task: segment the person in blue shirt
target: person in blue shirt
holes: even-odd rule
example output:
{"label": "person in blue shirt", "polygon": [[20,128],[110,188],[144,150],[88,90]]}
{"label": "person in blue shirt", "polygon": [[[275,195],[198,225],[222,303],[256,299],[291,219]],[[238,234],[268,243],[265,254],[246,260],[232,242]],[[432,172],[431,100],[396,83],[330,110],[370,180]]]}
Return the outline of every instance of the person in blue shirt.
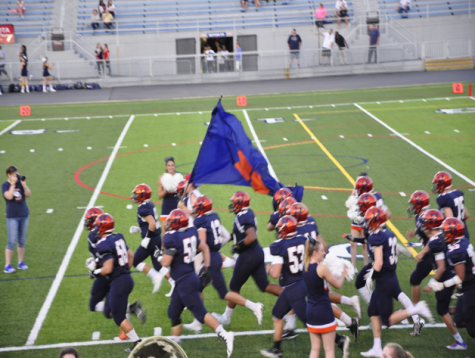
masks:
{"label": "person in blue shirt", "polygon": [[115,229],[115,221],[112,215],[106,213],[98,216],[94,223],[94,230],[99,237],[95,249],[96,260],[98,264],[98,268],[90,271],[90,278],[107,277],[110,283],[109,299],[110,310],[114,321],[134,344],[130,349],[125,349],[129,354],[137,344],[141,342],[131,322],[127,317],[128,298],[133,289],[134,282],[130,274],[130,269],[132,266],[134,255],[127,245],[124,236],[119,233],[113,233]]}
{"label": "person in blue shirt", "polygon": [[450,217],[443,220],[441,227],[441,235],[443,239],[447,244],[447,259],[454,273],[453,277],[443,282],[431,281],[429,286],[436,292],[442,291],[444,288],[458,285],[462,285],[461,292],[464,294],[458,299],[454,317],[455,325],[460,328],[465,327],[469,335],[475,339],[475,253],[472,245],[467,238],[464,237],[465,226],[463,222],[457,218]]}
{"label": "person in blue shirt", "polygon": [[18,169],[12,165],[6,169],[6,173],[8,180],[2,184],[2,193],[6,203],[6,212],[8,239],[5,254],[6,261],[4,269],[4,273],[13,273],[17,271],[12,267],[11,262],[15,245],[18,244],[17,248],[18,256],[18,269],[25,270],[29,268],[24,262],[24,257],[29,220],[29,209],[26,202],[26,198],[31,196],[31,191],[26,182],[26,177],[18,175]]}
{"label": "person in blue shirt", "polygon": [[[435,273],[434,277],[430,280],[428,284],[423,290],[430,293],[432,284],[443,282],[453,278],[454,276],[447,258],[447,245],[441,237],[440,227],[444,219],[443,215],[440,211],[433,209],[429,209],[421,215],[420,220],[422,223],[422,227],[429,239],[427,244]],[[445,347],[450,350],[457,350],[466,349],[467,347],[455,326],[449,311],[451,299],[455,286],[449,286],[435,293],[437,304],[437,312],[443,319],[447,327],[455,339],[453,344]]]}
{"label": "person in blue shirt", "polygon": [[[176,209],[171,212],[167,221],[167,231],[164,236],[164,247],[163,256],[160,256],[160,249],[156,256],[163,266],[170,267],[170,273],[176,284],[168,309],[168,315],[172,324],[172,339],[179,344],[182,330],[182,324],[181,315],[185,307],[192,312],[194,316],[200,323],[205,324],[217,333],[218,337],[222,339],[226,342],[228,358],[231,356],[233,350],[234,336],[233,332],[227,332],[214,316],[208,313],[202,302],[200,295],[200,287],[205,287],[211,282],[210,263],[210,252],[209,248],[205,242],[198,239],[198,233],[196,227],[188,227],[188,215],[184,210]],[[195,272],[193,263],[197,251],[203,252],[204,260],[204,270],[200,276],[201,282]]]}
{"label": "person in blue shirt", "polygon": [[366,352],[360,352],[363,357],[380,357],[382,354],[381,335],[382,323],[388,327],[397,323],[408,317],[416,314],[420,314],[426,317],[432,324],[433,320],[432,315],[425,301],[421,301],[402,310],[393,313],[393,299],[398,293],[400,289],[396,273],[397,263],[398,259],[397,254],[397,238],[391,231],[387,230],[385,226],[387,219],[385,211],[381,208],[373,207],[366,211],[364,219],[364,227],[368,232],[368,249],[370,258],[373,262],[373,268],[367,273],[366,286],[370,288],[374,279],[376,286],[372,294],[368,310],[368,314],[371,318],[374,342],[372,348]]}
{"label": "person in blue shirt", "polygon": [[292,67],[293,59],[296,59],[297,64],[299,69],[300,67],[300,50],[302,46],[302,41],[300,36],[296,33],[296,28],[292,29],[292,33],[289,37],[287,43],[288,43],[288,47],[290,51],[290,61],[289,68],[291,68]]}
{"label": "person in blue shirt", "polygon": [[235,68],[237,72],[241,72],[243,70],[242,65],[242,50],[239,43],[237,42],[236,41],[235,60]]}
{"label": "person in blue shirt", "polygon": [[[212,284],[218,293],[220,298],[248,308],[255,314],[258,320],[258,324],[262,325],[262,315],[263,305],[260,303],[255,303],[247,299],[235,292],[229,292],[223,275],[221,271],[223,264],[222,254],[219,253],[223,240],[221,233],[221,223],[218,215],[213,212],[213,205],[210,198],[204,195],[197,198],[193,206],[194,225],[198,231],[198,239],[208,245],[210,252],[210,265],[209,267],[212,280]],[[202,331],[202,325],[196,318],[192,323],[183,325],[185,329],[198,333]],[[203,297],[204,284],[202,285],[200,291]],[[204,268],[201,268],[200,272],[204,272]]]}
{"label": "person in blue shirt", "polygon": [[436,200],[439,208],[443,213],[446,218],[454,217],[462,221],[465,226],[464,237],[469,240],[469,233],[466,221],[470,216],[467,208],[464,203],[464,196],[462,191],[454,189],[452,189],[452,177],[448,172],[440,171],[434,177],[432,182],[433,184],[432,191],[439,194]]}
{"label": "person in blue shirt", "polygon": [[[231,203],[229,207],[230,211],[236,214],[233,227],[232,234],[235,243],[230,250],[234,254],[239,254],[230,283],[230,291],[239,293],[242,287],[251,276],[260,290],[266,292],[279,296],[283,289],[278,285],[273,283],[269,283],[266,272],[264,260],[264,252],[257,239],[257,220],[254,215],[253,211],[249,208],[250,202],[250,195],[243,191],[237,191],[230,199]],[[213,313],[223,325],[229,325],[233,311],[236,304],[229,301],[223,315]]]}

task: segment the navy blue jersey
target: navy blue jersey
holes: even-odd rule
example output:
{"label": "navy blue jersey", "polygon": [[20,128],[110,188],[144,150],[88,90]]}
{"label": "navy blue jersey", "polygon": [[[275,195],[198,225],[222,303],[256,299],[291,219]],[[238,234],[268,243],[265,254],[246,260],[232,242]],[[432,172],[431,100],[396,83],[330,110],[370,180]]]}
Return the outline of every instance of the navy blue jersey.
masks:
{"label": "navy blue jersey", "polygon": [[165,254],[173,256],[173,260],[170,266],[170,273],[172,278],[176,281],[191,273],[194,273],[194,266],[193,262],[197,251],[198,241],[198,233],[196,227],[189,227],[180,231],[170,231],[166,233],[163,238],[165,250]]}
{"label": "navy blue jersey", "polygon": [[195,218],[193,223],[195,227],[199,230],[206,230],[206,242],[211,252],[217,252],[220,250],[223,238],[222,238],[220,229],[221,225],[219,217],[216,213],[210,213],[212,214],[205,215]]}
{"label": "navy blue jersey", "polygon": [[440,194],[437,198],[437,203],[440,211],[446,208],[452,208],[453,216],[465,222],[464,215],[464,198],[463,193],[459,190],[452,190],[452,191],[445,193]]}
{"label": "navy blue jersey", "polygon": [[456,266],[458,264],[465,263],[465,279],[461,286],[463,291],[475,286],[475,256],[474,249],[472,245],[468,239],[464,238],[456,242],[448,245],[447,250],[448,261],[452,267]]}
{"label": "navy blue jersey", "polygon": [[309,216],[305,222],[304,224],[299,223],[297,230],[298,235],[303,235],[308,239],[312,238],[316,240],[319,233],[317,225],[315,221],[312,217]]}
{"label": "navy blue jersey", "polygon": [[129,265],[128,254],[127,252],[129,248],[126,243],[125,239],[123,235],[119,233],[114,233],[98,240],[96,246],[96,250],[95,254],[98,259],[101,266],[108,260],[113,259],[114,261],[114,267],[112,272],[108,276],[109,279],[112,280],[123,274],[130,274]]}
{"label": "navy blue jersey", "polygon": [[374,248],[381,246],[383,253],[383,265],[381,269],[379,274],[395,273],[398,259],[397,254],[397,239],[392,231],[385,229],[379,230],[379,232],[371,234],[368,239],[368,249],[369,255],[372,261],[374,261]]}
{"label": "navy blue jersey", "polygon": [[328,283],[317,274],[317,269],[318,265],[317,263],[309,264],[308,271],[303,270],[303,278],[305,282],[307,288],[308,298],[308,303],[311,304],[318,305],[316,304],[326,303],[330,304],[329,292]]}
{"label": "navy blue jersey", "polygon": [[236,214],[233,226],[233,232],[232,232],[235,243],[238,243],[245,239],[247,235],[246,232],[249,228],[254,228],[256,232],[256,240],[251,243],[247,248],[253,247],[257,242],[257,220],[252,210],[251,209],[247,209]]}
{"label": "navy blue jersey", "polygon": [[302,235],[297,235],[292,238],[286,239],[281,239],[276,241],[270,245],[270,253],[275,256],[279,256],[283,258],[282,269],[279,281],[280,286],[283,287],[288,286],[298,281],[302,280],[303,261],[305,249],[306,237]]}
{"label": "navy blue jersey", "polygon": [[275,227],[277,224],[280,218],[280,215],[278,210],[274,212],[270,215],[269,222],[270,223]]}
{"label": "navy blue jersey", "polygon": [[426,246],[429,240],[429,239],[426,234],[423,227],[422,216],[424,212],[419,213],[421,214],[416,214],[415,217],[415,222],[416,228],[415,232],[422,245],[422,248]]}
{"label": "navy blue jersey", "polygon": [[447,249],[447,245],[444,241],[440,236],[440,234],[437,234],[430,238],[428,243],[429,247],[429,251],[432,255],[434,269],[437,269],[436,261],[444,259],[445,263],[445,271],[442,277],[444,280],[454,276],[453,275],[450,269],[450,263],[448,262]]}
{"label": "navy blue jersey", "polygon": [[101,238],[97,235],[96,231],[92,230],[94,231],[90,231],[88,235],[88,249],[92,256],[97,257],[95,256],[97,241]]}
{"label": "navy blue jersey", "polygon": [[[154,204],[150,202],[146,202],[139,205],[137,209],[137,220],[138,224],[141,229],[142,238],[148,237],[150,238],[161,235],[161,228],[160,221],[158,217],[156,209]],[[149,232],[149,224],[145,218],[150,215],[153,216],[156,223],[154,232]]]}

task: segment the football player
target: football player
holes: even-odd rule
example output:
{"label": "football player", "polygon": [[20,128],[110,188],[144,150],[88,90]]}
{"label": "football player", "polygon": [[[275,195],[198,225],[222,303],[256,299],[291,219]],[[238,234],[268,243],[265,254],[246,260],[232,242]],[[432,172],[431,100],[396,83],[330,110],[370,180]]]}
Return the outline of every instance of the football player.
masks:
{"label": "football player", "polygon": [[452,268],[455,274],[452,278],[443,282],[436,282],[432,281],[430,287],[436,292],[441,291],[446,287],[450,287],[462,284],[461,292],[464,294],[458,299],[454,316],[454,320],[457,327],[466,327],[468,334],[475,339],[475,253],[472,245],[464,235],[465,229],[463,221],[452,217],[444,220],[441,226],[441,235],[443,239],[447,244],[447,253],[448,261]]}
{"label": "football player", "polygon": [[[110,319],[112,317],[110,309],[108,294],[110,290],[110,282],[105,276],[99,276],[94,281],[91,291],[91,295],[89,303],[90,311],[97,312],[103,312],[106,318]],[[104,214],[103,210],[100,208],[94,207],[87,210],[85,216],[85,226],[88,231],[90,231],[88,235],[88,248],[92,256],[86,260],[86,267],[91,271],[97,270],[96,255],[96,246],[97,242],[100,238],[94,230],[94,222],[99,215]],[[145,312],[140,301],[137,301],[128,305],[127,310],[128,315],[132,313],[136,314],[144,325],[146,318]],[[119,336],[120,341],[128,339],[127,335],[121,330]]]}
{"label": "football player", "polygon": [[433,183],[432,191],[439,194],[436,200],[439,208],[443,213],[446,218],[454,217],[462,221],[465,226],[464,233],[464,237],[469,240],[469,235],[468,228],[465,221],[469,218],[469,213],[464,203],[464,199],[463,192],[456,189],[452,189],[452,177],[448,172],[440,171],[434,176],[432,183]]}
{"label": "football player", "polygon": [[[161,226],[155,206],[150,200],[152,193],[151,188],[146,184],[139,184],[133,189],[131,198],[134,203],[138,204],[137,213],[137,222],[139,226],[134,226],[130,227],[130,233],[141,233],[142,239],[140,246],[136,249],[133,264],[136,269],[150,277],[153,283],[153,293],[157,293],[160,288],[163,278],[166,277],[172,286],[171,291],[165,296],[170,297],[172,293],[175,283],[173,279],[171,278],[167,268],[162,266],[154,257],[154,252],[158,249],[162,249],[161,230]],[[154,269],[144,262],[150,255]]]}
{"label": "football player", "polygon": [[[226,342],[228,358],[231,356],[233,350],[234,336],[233,332],[227,332],[214,316],[207,312],[200,297],[200,287],[209,284],[211,280],[210,265],[210,252],[208,247],[205,242],[198,239],[199,235],[196,228],[188,226],[188,215],[184,210],[178,209],[174,209],[170,214],[167,220],[167,231],[164,236],[164,249],[163,256],[159,256],[161,250],[157,250],[156,256],[160,262],[165,266],[170,267],[171,276],[176,282],[176,286],[171,298],[170,304],[168,308],[168,316],[171,320],[172,324],[172,336],[173,340],[179,343],[182,329],[182,324],[181,315],[185,307],[192,312],[194,316],[200,323],[205,324],[217,333],[218,337],[222,339]],[[200,281],[194,270],[193,261],[197,251],[203,251],[205,266]]]}
{"label": "football player", "polygon": [[[237,191],[230,199],[231,203],[229,207],[230,211],[236,214],[232,231],[235,243],[230,250],[233,254],[238,253],[239,257],[237,259],[230,285],[230,291],[239,293],[242,287],[247,281],[252,276],[256,284],[261,291],[271,293],[277,296],[282,292],[282,288],[278,285],[273,283],[269,283],[266,272],[264,261],[264,252],[257,240],[257,221],[252,210],[249,208],[250,202],[250,197],[245,191]],[[223,325],[229,325],[233,311],[236,304],[229,301],[223,315],[213,313]]]}
{"label": "football player", "polygon": [[380,357],[382,354],[381,333],[382,324],[389,326],[399,322],[408,317],[416,314],[420,314],[426,317],[431,322],[433,322],[432,315],[425,301],[420,301],[414,306],[393,313],[393,297],[401,291],[399,285],[396,273],[397,263],[397,238],[392,232],[386,229],[385,224],[387,220],[386,214],[383,209],[376,207],[372,207],[366,211],[364,219],[364,227],[369,233],[368,241],[369,253],[370,257],[373,262],[373,266],[367,276],[366,283],[367,287],[371,287],[374,279],[376,286],[372,294],[368,310],[368,314],[371,318],[374,342],[372,348],[366,352],[360,352],[363,357]]}
{"label": "football player", "polygon": [[[429,237],[427,236],[421,219],[423,214],[429,209],[429,194],[421,189],[413,193],[410,198],[408,212],[410,216],[415,215],[415,229],[411,229],[407,231],[406,235],[409,239],[417,235],[422,245],[422,249],[415,257],[417,264],[415,269],[410,277],[410,283],[412,287],[412,301],[415,305],[420,299],[421,290],[420,286],[422,281],[429,275],[433,268],[432,259],[432,255],[429,251],[428,240],[429,242]],[[410,334],[417,337],[420,333],[425,323],[422,318],[418,321],[414,323],[414,331]]]}
{"label": "football player", "polygon": [[115,226],[115,220],[111,215],[106,213],[98,216],[94,223],[94,229],[100,238],[96,244],[95,253],[100,267],[90,272],[90,278],[106,277],[110,282],[109,300],[110,310],[114,321],[134,344],[130,349],[125,349],[129,354],[133,349],[141,340],[138,336],[131,322],[127,317],[128,298],[134,286],[134,282],[130,274],[130,270],[134,259],[134,255],[127,245],[124,236],[119,233],[113,233]]}
{"label": "football player", "polygon": [[278,190],[274,193],[273,200],[273,205],[274,211],[271,215],[269,219],[269,221],[267,225],[267,231],[271,231],[275,230],[276,225],[280,218],[281,217],[279,213],[279,206],[282,201],[292,196],[292,192],[287,188],[282,188]]}
{"label": "football player", "polygon": [[[447,260],[447,245],[440,237],[440,227],[444,219],[444,217],[440,211],[431,209],[424,212],[420,217],[421,227],[430,239],[428,243],[429,251],[436,272],[434,277],[430,280],[424,291],[428,292],[432,291],[430,287],[453,278],[454,275]],[[454,290],[455,286],[450,286],[436,292],[437,308],[437,312],[443,319],[447,327],[455,339],[454,344],[445,347],[450,350],[463,350],[467,348],[465,343],[456,328],[449,312],[449,308],[452,294]]]}
{"label": "football player", "polygon": [[[222,240],[221,231],[221,225],[219,217],[213,210],[213,205],[210,198],[204,195],[197,198],[193,206],[194,225],[198,231],[198,239],[208,245],[210,252],[210,264],[209,268],[212,280],[212,284],[218,293],[221,299],[249,308],[256,316],[258,320],[258,324],[262,325],[262,315],[263,305],[260,303],[255,303],[243,297],[239,294],[235,292],[229,292],[226,286],[225,280],[221,271],[223,265],[223,261],[219,251],[221,247]],[[202,325],[196,318],[192,323],[183,325],[185,329],[200,333],[202,329]],[[202,284],[200,292],[202,293],[204,288]],[[202,267],[201,271],[205,270]]]}

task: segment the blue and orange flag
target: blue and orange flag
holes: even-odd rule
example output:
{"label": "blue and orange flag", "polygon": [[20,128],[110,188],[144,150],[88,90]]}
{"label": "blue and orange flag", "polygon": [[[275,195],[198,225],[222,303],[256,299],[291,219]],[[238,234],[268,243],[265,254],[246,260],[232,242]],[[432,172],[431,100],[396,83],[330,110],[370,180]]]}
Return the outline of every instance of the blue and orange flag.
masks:
{"label": "blue and orange flag", "polygon": [[232,114],[226,112],[223,108],[220,99],[212,113],[212,117],[206,134],[190,177],[190,182],[201,184],[226,184],[246,186],[251,186],[256,192],[271,195],[284,186],[269,174],[267,161],[258,149],[254,148],[251,141],[246,134],[240,121]]}

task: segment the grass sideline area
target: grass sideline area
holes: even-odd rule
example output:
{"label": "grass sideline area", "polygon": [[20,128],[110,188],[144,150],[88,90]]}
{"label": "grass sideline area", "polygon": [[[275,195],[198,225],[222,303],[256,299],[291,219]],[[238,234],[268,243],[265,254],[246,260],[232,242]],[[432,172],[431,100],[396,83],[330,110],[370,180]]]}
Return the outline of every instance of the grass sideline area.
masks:
{"label": "grass sideline area", "polygon": [[[128,234],[129,227],[136,224],[136,206],[128,210],[130,194],[135,185],[143,182],[151,185],[158,212],[157,179],[164,170],[163,157],[174,155],[178,172],[191,172],[217,98],[192,98],[160,101],[116,102],[31,106],[32,117],[20,118],[18,107],[0,107],[0,132],[22,118],[12,130],[47,130],[41,135],[12,135],[7,132],[0,137],[0,156],[3,167],[14,163],[27,178],[33,196],[27,201],[31,212],[25,261],[31,269],[0,277],[0,357],[55,357],[61,348],[8,352],[3,352],[2,348],[24,346],[89,201],[117,141],[131,115],[135,117],[121,145],[96,202],[116,218],[116,231],[124,233],[128,245],[134,252],[140,243],[140,236]],[[280,181],[289,185],[297,182],[306,187],[303,201],[316,220],[323,237],[331,245],[345,244],[342,234],[350,231],[344,203],[352,189],[350,183],[296,118],[301,118],[309,130],[353,178],[366,169],[393,214],[392,222],[403,235],[415,222],[407,217],[407,202],[411,193],[417,189],[430,190],[432,177],[442,166],[397,136],[352,103],[357,103],[364,109],[420,147],[471,179],[475,179],[474,155],[475,113],[449,115],[435,112],[439,109],[475,107],[475,101],[464,95],[454,95],[450,84],[440,85],[384,88],[355,91],[341,91],[248,96],[248,108],[237,107],[235,97],[223,98],[223,107],[237,116],[252,139],[243,111],[246,110],[259,139]],[[87,233],[83,232],[34,345],[90,341],[93,332],[101,332],[101,340],[112,340],[120,331],[113,321],[87,309],[91,284],[84,263],[87,256]],[[475,355],[475,342],[462,328],[461,333],[469,347],[469,351],[449,352],[444,347],[454,341],[447,328],[426,328],[420,337],[410,337],[408,328],[383,331],[383,344],[395,340],[416,357],[465,357]],[[170,322],[166,314],[169,298],[163,297],[170,287],[165,281],[159,293],[152,295],[152,283],[144,274],[134,273],[135,286],[129,301],[141,300],[147,312],[148,321],[143,326],[133,318],[137,333],[142,337],[153,335],[154,327],[162,327],[164,335],[170,335]],[[276,298],[260,292],[251,280],[243,287],[242,296],[264,304],[264,323],[259,327],[252,312],[242,307],[236,309],[229,329],[235,331],[272,330],[271,311]],[[276,238],[265,227],[272,209],[271,198],[243,188],[251,194],[251,204],[259,223],[259,243],[265,248]],[[226,211],[230,197],[239,187],[224,185],[203,185],[201,191],[211,197],[224,226],[231,229],[234,216]],[[215,338],[183,340],[183,347],[189,357],[224,357],[226,347]],[[252,334],[236,338],[234,357],[260,357],[259,349],[271,347],[272,336]],[[78,347],[82,357],[123,357],[128,343]],[[308,333],[301,333],[296,340],[283,343],[284,357],[306,357],[310,348]],[[416,264],[414,259],[400,257],[397,274],[402,290],[410,296],[409,277]],[[357,356],[372,347],[372,331],[365,330],[350,348],[350,356]],[[211,286],[205,289],[205,305],[209,312],[223,313],[225,305]],[[454,187],[463,188],[467,209],[475,214],[474,192],[465,180],[453,174]],[[422,299],[427,300],[438,323],[443,321],[436,315],[434,294],[422,293]],[[356,292],[353,281],[344,285],[340,292],[351,297]],[[257,119],[284,118],[285,122],[270,124]],[[184,311],[183,323],[192,322],[191,312]],[[364,303],[362,325],[369,324]],[[356,316],[348,306],[341,306],[351,317]],[[225,277],[228,284],[233,271],[226,269]],[[0,232],[7,233],[4,219],[0,224]],[[468,222],[470,232],[475,228],[472,218]],[[229,246],[225,246],[222,253],[229,254]],[[210,329],[204,328],[203,333],[212,333]],[[432,207],[437,206],[431,194]],[[16,252],[12,261],[16,266]]]}

